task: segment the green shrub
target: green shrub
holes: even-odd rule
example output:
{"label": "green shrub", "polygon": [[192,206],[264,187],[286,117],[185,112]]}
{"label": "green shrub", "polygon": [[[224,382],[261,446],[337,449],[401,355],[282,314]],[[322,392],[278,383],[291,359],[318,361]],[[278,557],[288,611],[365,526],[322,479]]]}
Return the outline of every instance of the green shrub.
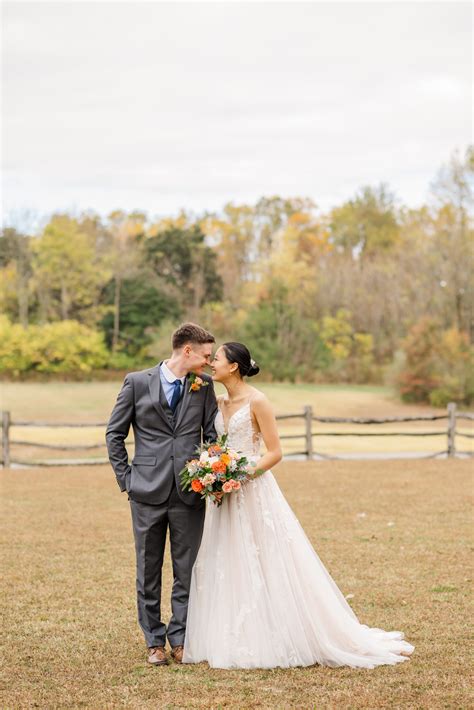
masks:
{"label": "green shrub", "polygon": [[428,402],[434,406],[444,407],[450,401],[462,404],[469,404],[474,401],[473,349],[470,345],[467,334],[453,328],[443,332],[436,320],[425,317],[414,325],[402,343],[404,358],[397,380],[398,387],[403,400],[410,402]]}
{"label": "green shrub", "polygon": [[330,356],[327,368],[327,376],[331,379],[338,381],[346,381],[358,383],[364,383],[373,380],[377,369],[374,362],[374,343],[372,334],[356,332],[353,326],[351,312],[345,309],[339,309],[335,316],[327,316],[323,317],[319,331],[320,337]]}
{"label": "green shrub", "polygon": [[327,367],[329,354],[327,349],[322,342],[314,322],[298,312],[296,308],[289,303],[287,287],[279,282],[273,282],[270,290],[248,314],[240,327],[236,329],[233,339],[240,340],[248,345],[254,358],[258,362],[264,379],[279,381],[314,381],[318,373]]}
{"label": "green shrub", "polygon": [[106,366],[109,357],[102,335],[94,330],[75,321],[68,320],[42,325],[31,325],[25,328],[17,324],[12,324],[4,315],[0,320],[0,372],[18,375],[25,372],[62,373],[79,371],[85,373]]}
{"label": "green shrub", "polygon": [[107,367],[108,370],[132,371],[150,367],[156,364],[156,361],[152,358],[148,357],[143,351],[143,350],[136,355],[131,355],[123,351],[119,351],[115,353],[110,353],[108,358]]}

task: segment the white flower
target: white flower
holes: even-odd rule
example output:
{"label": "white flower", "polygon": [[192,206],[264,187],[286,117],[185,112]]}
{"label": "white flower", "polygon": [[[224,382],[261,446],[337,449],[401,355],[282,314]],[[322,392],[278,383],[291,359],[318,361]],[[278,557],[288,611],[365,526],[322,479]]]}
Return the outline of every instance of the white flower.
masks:
{"label": "white flower", "polygon": [[188,472],[191,474],[195,474],[199,468],[199,462],[197,461],[191,462],[193,463],[188,464]]}
{"label": "white flower", "polygon": [[211,456],[213,457],[209,457],[208,460],[209,465],[211,465],[216,462],[219,461],[219,456]]}
{"label": "white flower", "polygon": [[215,474],[211,473],[209,473],[200,479],[200,480],[203,485],[206,486],[213,484],[215,482],[216,478]]}
{"label": "white flower", "polygon": [[203,451],[200,456],[200,459],[199,459],[201,463],[207,463],[209,460],[209,455],[207,451]]}

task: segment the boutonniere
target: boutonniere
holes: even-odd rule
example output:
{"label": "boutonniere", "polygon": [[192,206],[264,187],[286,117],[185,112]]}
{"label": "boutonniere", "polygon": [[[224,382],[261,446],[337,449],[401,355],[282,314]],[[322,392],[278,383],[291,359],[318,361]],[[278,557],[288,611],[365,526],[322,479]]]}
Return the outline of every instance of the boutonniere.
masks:
{"label": "boutonniere", "polygon": [[205,381],[194,373],[192,373],[189,379],[189,380],[191,384],[190,385],[189,392],[195,391],[199,391],[201,387],[206,386],[208,386],[209,382]]}

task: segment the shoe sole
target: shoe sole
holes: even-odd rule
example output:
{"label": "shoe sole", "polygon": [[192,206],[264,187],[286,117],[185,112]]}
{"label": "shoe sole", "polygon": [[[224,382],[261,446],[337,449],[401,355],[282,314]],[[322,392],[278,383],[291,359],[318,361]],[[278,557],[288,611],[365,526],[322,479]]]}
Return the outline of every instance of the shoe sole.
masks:
{"label": "shoe sole", "polygon": [[164,661],[148,661],[149,664],[155,666],[168,665],[168,661],[166,660]]}

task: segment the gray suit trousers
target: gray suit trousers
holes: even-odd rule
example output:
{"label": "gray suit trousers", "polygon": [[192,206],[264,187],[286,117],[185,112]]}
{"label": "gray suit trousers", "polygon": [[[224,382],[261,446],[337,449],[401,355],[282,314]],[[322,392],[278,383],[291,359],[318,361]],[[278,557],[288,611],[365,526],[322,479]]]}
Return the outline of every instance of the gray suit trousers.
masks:
{"label": "gray suit trousers", "polygon": [[[138,620],[148,646],[164,646],[167,637],[171,647],[184,644],[188,602],[192,570],[201,541],[205,515],[205,507],[195,509],[183,502],[174,483],[169,498],[163,503],[154,505],[136,501],[129,498],[133,525],[136,555],[136,581]],[[161,603],[162,567],[168,526],[170,534],[170,545],[174,579],[171,599],[172,615],[167,628],[161,619]]]}

